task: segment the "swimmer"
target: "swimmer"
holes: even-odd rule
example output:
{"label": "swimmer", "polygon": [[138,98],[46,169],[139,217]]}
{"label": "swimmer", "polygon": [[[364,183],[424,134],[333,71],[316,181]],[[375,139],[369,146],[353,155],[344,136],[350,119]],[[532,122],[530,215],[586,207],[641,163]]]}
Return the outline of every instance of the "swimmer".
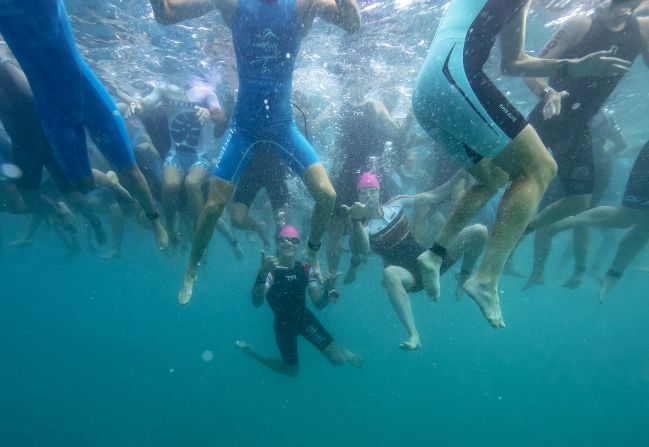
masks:
{"label": "swimmer", "polygon": [[266,256],[262,250],[261,265],[252,292],[252,302],[255,307],[260,307],[266,299],[275,316],[274,328],[276,342],[281,355],[281,359],[265,357],[259,354],[245,341],[238,340],[235,345],[245,353],[277,373],[293,377],[297,376],[299,368],[298,363],[297,337],[302,336],[320,351],[333,365],[342,365],[347,362],[359,369],[362,365],[362,359],[334,341],[332,337],[313,314],[306,306],[305,294],[307,290],[315,306],[320,310],[340,296],[335,289],[337,275],[323,274],[324,281],[320,282],[319,277],[309,265],[295,260],[300,241],[297,230],[289,225],[283,227],[276,238],[277,256]]}
{"label": "swimmer", "polygon": [[598,300],[603,303],[610,291],[614,288],[629,266],[646,245],[649,240],[649,142],[647,142],[638,155],[630,172],[622,202],[620,207],[602,206],[593,208],[575,216],[571,216],[556,223],[550,227],[552,236],[567,229],[595,226],[613,228],[631,228],[618,244],[617,251],[610,268],[603,278],[598,293]]}
{"label": "swimmer", "polygon": [[466,292],[475,300],[488,323],[495,328],[504,327],[498,292],[498,284],[504,264],[536,210],[540,200],[556,172],[556,164],[532,127],[482,71],[498,36],[501,44],[501,68],[505,74],[515,76],[548,76],[565,72],[573,76],[618,75],[628,71],[630,63],[601,51],[578,59],[549,60],[532,57],[524,53],[525,27],[531,0],[453,0],[437,30],[423,67],[418,76],[413,95],[413,110],[420,124],[430,134],[443,141],[446,147],[478,181],[462,197],[431,248],[420,255],[419,260],[424,287],[432,298],[439,296],[439,275],[442,262],[452,241],[474,216],[507,181],[511,182],[500,204],[496,221],[480,267],[464,285]]}
{"label": "swimmer", "polygon": [[76,48],[63,0],[7,0],[0,3],[0,32],[22,68],[29,82],[44,131],[55,157],[65,176],[78,191],[86,192],[95,187],[88,155],[85,130],[87,130],[102,152],[125,179],[129,188],[142,206],[153,225],[156,242],[161,249],[167,248],[168,240],[166,233],[159,221],[159,216],[146,181],[135,162],[124,124],[109,94],[84,61]]}
{"label": "swimmer", "polygon": [[[545,265],[552,248],[549,225],[568,216],[575,215],[593,206],[592,200],[598,181],[594,155],[593,138],[590,124],[623,79],[625,72],[613,77],[579,77],[566,71],[554,74],[547,80],[543,78],[528,78],[525,83],[541,100],[528,117],[528,121],[537,131],[544,144],[549,147],[558,166],[558,177],[564,196],[545,207],[532,221],[525,232],[535,231],[533,267],[524,289],[542,284]],[[649,63],[649,18],[636,17],[633,12],[638,5],[638,0],[611,0],[601,4],[592,15],[576,15],[564,22],[540,53],[540,58],[559,58],[566,59],[579,58],[598,51],[606,51],[612,56],[632,62],[642,53],[645,63]],[[588,232],[586,227],[575,227],[573,232],[575,243],[575,269],[571,278],[565,283],[569,286],[579,285],[586,270],[586,259],[588,247]]]}
{"label": "swimmer", "polygon": [[201,216],[195,233],[188,267],[178,299],[181,304],[186,304],[191,298],[198,265],[208,244],[217,221],[250,159],[261,145],[271,147],[304,182],[315,201],[310,233],[304,255],[309,264],[319,273],[318,251],[336,198],[336,194],[325,170],[314,150],[298,130],[293,117],[291,101],[292,77],[301,39],[310,29],[316,16],[349,32],[355,32],[360,27],[360,13],[355,0],[305,0],[297,2],[293,0],[262,1],[206,0],[150,0],[156,20],[163,24],[172,24],[183,20],[201,16],[214,9],[219,11],[232,32],[240,84],[230,128],[210,184],[207,204]]}
{"label": "swimmer", "polygon": [[[400,344],[401,349],[408,350],[420,349],[421,344],[409,298],[409,293],[415,293],[422,290],[422,281],[421,270],[417,258],[425,248],[416,237],[418,227],[425,227],[428,216],[441,202],[449,198],[455,182],[462,177],[456,176],[446,183],[431,191],[411,196],[397,196],[381,206],[379,201],[380,185],[377,175],[367,172],[360,177],[357,184],[358,200],[351,207],[343,206],[353,220],[353,226],[350,244],[353,252],[349,276],[353,280],[356,275],[356,270],[361,264],[361,256],[366,256],[372,251],[380,255],[383,261],[383,284],[386,289],[394,310],[408,333],[408,339]],[[460,271],[455,275],[458,282],[456,297],[459,300],[463,294],[462,286],[469,277],[473,268],[481,253],[487,237],[487,229],[482,225],[476,224],[463,229],[449,247],[441,265],[440,273],[444,273],[462,257],[463,261]],[[411,228],[404,213],[404,207],[415,207],[414,224]]]}

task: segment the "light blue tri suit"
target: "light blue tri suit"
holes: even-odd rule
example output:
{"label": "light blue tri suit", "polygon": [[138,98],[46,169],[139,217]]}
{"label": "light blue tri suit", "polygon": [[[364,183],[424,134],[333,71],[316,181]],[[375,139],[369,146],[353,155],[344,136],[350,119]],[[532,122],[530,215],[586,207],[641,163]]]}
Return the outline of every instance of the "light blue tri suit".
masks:
{"label": "light blue tri suit", "polygon": [[1,0],[0,5],[0,32],[27,76],[46,135],[57,161],[68,179],[82,189],[90,187],[92,175],[84,131],[85,127],[105,157],[119,170],[134,166],[135,162],[127,131],[114,103],[105,89],[81,57],[76,47],[64,5],[62,0]]}
{"label": "light blue tri suit", "polygon": [[413,94],[413,111],[420,125],[435,138],[443,142],[449,152],[457,161],[466,166],[477,163],[484,157],[493,158],[506,148],[528,124],[520,113],[494,85],[484,72],[483,68],[501,30],[529,0],[453,0],[437,29],[426,59],[417,79]]}
{"label": "light blue tri suit", "polygon": [[296,174],[302,176],[307,168],[320,161],[317,154],[298,129],[293,118],[291,98],[293,72],[301,38],[295,0],[278,0],[274,2],[239,0],[232,26],[233,41],[240,84],[230,127],[227,132],[213,175],[231,183],[236,184],[253,156],[256,148],[263,146],[271,146]]}

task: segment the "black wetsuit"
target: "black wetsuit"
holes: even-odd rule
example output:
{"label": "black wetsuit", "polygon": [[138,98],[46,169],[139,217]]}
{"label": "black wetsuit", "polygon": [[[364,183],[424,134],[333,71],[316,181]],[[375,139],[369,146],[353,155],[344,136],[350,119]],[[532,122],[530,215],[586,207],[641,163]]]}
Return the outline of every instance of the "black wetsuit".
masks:
{"label": "black wetsuit", "polygon": [[322,352],[334,340],[324,328],[314,315],[306,306],[306,290],[309,282],[308,278],[311,269],[309,265],[296,262],[294,268],[289,270],[277,270],[269,275],[267,279],[268,289],[266,295],[269,304],[275,315],[274,329],[277,343],[283,362],[289,365],[298,364],[297,337],[301,335]]}
{"label": "black wetsuit", "polygon": [[[550,148],[558,166],[558,177],[562,185],[565,195],[592,194],[594,187],[595,169],[593,157],[593,145],[589,125],[590,121],[602,107],[622,79],[623,75],[612,77],[573,77],[556,75],[549,80],[549,85],[556,91],[567,91],[570,95],[562,99],[561,114],[545,121],[543,117],[544,100],[540,102],[533,110],[528,118],[529,123],[533,125],[546,146]],[[598,51],[611,51],[612,55],[619,58],[632,61],[641,53],[643,43],[637,20],[631,16],[622,31],[613,31],[608,28],[599,14],[595,14],[588,32],[578,43],[559,56],[568,59],[579,58]]]}
{"label": "black wetsuit", "polygon": [[43,174],[43,167],[47,168],[58,189],[63,192],[71,191],[73,187],[67,179],[55,159],[48,141],[44,133],[28,82],[21,70],[12,63],[6,61],[0,64],[0,119],[12,142],[12,162],[22,170],[22,177],[15,182],[20,190],[37,190],[41,185]]}
{"label": "black wetsuit", "polygon": [[649,209],[649,142],[647,142],[637,156],[629,175],[622,202],[622,206],[632,208],[645,209]]}
{"label": "black wetsuit", "polygon": [[[384,120],[379,118],[372,102],[366,102],[358,106],[345,104],[342,109],[337,131],[337,145],[342,164],[333,183],[337,196],[334,212],[337,215],[345,215],[340,205],[352,205],[357,199],[357,185],[360,175],[364,172],[372,170],[371,157],[379,157],[383,155],[385,143],[391,141],[396,151],[400,147],[399,135],[392,126],[387,126]],[[386,177],[383,172],[375,172],[383,181]],[[382,188],[380,193],[388,195],[387,188]],[[383,201],[389,197],[381,197]]]}

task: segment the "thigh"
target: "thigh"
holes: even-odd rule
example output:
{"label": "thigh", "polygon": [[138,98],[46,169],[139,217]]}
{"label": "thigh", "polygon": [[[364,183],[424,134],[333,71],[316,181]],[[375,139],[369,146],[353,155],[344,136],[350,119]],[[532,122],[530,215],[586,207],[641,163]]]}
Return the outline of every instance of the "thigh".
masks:
{"label": "thigh", "polygon": [[277,321],[276,319],[274,327],[276,342],[283,362],[288,365],[298,365],[297,333],[294,330],[291,323],[287,321]]}
{"label": "thigh", "polygon": [[302,177],[309,168],[320,161],[318,156],[312,146],[300,132],[293,121],[289,126],[276,133],[273,139],[274,146],[278,150],[278,154],[295,174]]}
{"label": "thigh", "polygon": [[311,311],[307,310],[303,320],[301,335],[315,347],[322,352],[333,342],[333,338],[322,325]]}
{"label": "thigh", "polygon": [[228,131],[224,140],[221,152],[217,160],[213,176],[232,184],[236,185],[247,168],[250,161],[254,154],[255,145],[259,143],[250,133],[240,129],[231,127]]}

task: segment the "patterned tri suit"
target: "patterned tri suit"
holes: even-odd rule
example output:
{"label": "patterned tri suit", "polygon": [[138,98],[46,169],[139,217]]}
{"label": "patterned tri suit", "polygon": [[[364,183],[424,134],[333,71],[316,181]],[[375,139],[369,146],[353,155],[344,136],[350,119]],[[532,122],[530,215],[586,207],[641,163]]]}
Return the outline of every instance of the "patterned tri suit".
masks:
{"label": "patterned tri suit", "polygon": [[298,129],[294,120],[291,101],[292,77],[301,38],[295,0],[278,0],[274,2],[254,1],[238,1],[232,27],[233,40],[240,84],[232,119],[213,175],[236,185],[256,151],[264,147],[272,147],[297,175],[302,176],[308,167],[320,161],[314,150]]}

